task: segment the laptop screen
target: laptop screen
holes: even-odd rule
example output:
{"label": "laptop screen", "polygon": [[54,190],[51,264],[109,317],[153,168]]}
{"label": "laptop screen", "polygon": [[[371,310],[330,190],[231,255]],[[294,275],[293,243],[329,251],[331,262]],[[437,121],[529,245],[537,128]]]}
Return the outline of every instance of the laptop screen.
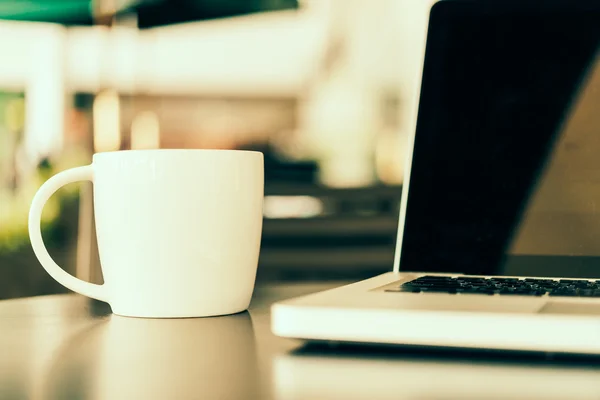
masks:
{"label": "laptop screen", "polygon": [[407,202],[400,265],[401,271],[456,272],[473,274],[581,277],[600,278],[600,1],[455,1],[438,2],[431,10]]}

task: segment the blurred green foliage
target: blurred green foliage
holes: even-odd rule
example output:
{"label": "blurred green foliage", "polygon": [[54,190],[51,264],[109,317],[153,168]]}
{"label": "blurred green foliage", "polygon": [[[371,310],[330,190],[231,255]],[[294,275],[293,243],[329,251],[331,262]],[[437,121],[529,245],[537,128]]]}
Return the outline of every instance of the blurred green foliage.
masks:
{"label": "blurred green foliage", "polygon": [[298,8],[298,0],[0,0],[0,19],[24,21],[50,22],[66,25],[92,25],[94,21],[94,11],[103,1],[107,7],[117,7],[117,13],[135,13],[138,17],[139,26],[145,28],[184,22],[198,21],[253,13]]}
{"label": "blurred green foliage", "polygon": [[[17,165],[24,162],[25,152],[18,153],[22,145],[24,124],[25,118],[24,95],[20,93],[0,92],[0,252],[8,252],[15,251],[28,244],[28,217],[29,207],[34,195],[43,182],[59,171],[83,163],[82,155],[74,156],[75,151],[66,151],[54,160],[44,159],[37,161],[35,167],[28,172],[18,171]],[[75,198],[78,192],[76,187],[69,186],[55,195],[47,202],[42,215],[42,229],[49,232],[54,228],[60,215],[62,206],[66,200]]]}

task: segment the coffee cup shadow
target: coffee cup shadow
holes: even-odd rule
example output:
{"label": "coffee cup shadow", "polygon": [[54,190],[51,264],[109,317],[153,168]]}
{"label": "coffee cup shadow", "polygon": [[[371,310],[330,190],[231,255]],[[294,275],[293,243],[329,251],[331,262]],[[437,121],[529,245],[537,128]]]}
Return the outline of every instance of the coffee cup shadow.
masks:
{"label": "coffee cup shadow", "polygon": [[115,315],[79,333],[60,347],[50,361],[41,378],[37,397],[41,399],[75,398],[98,399],[193,399],[198,398],[217,399],[245,399],[257,397],[257,366],[254,331],[251,315],[247,312],[223,317],[163,320],[122,317]]}

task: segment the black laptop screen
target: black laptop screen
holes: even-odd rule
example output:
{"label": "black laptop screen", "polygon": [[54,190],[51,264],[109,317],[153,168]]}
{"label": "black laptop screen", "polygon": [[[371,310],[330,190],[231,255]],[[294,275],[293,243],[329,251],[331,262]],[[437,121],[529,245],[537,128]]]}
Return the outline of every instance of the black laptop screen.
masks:
{"label": "black laptop screen", "polygon": [[431,10],[404,230],[400,265],[402,271],[457,272],[476,274],[600,277],[600,1],[450,1],[439,2]]}

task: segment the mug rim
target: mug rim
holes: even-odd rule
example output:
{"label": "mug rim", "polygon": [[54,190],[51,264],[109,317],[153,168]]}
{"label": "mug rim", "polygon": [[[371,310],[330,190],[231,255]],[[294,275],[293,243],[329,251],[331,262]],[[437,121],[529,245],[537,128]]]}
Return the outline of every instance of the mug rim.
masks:
{"label": "mug rim", "polygon": [[152,153],[233,153],[252,154],[256,155],[263,156],[263,153],[259,151],[249,150],[225,149],[184,149],[131,149],[110,151],[98,152],[93,154],[93,158],[100,156],[108,155],[129,154]]}

